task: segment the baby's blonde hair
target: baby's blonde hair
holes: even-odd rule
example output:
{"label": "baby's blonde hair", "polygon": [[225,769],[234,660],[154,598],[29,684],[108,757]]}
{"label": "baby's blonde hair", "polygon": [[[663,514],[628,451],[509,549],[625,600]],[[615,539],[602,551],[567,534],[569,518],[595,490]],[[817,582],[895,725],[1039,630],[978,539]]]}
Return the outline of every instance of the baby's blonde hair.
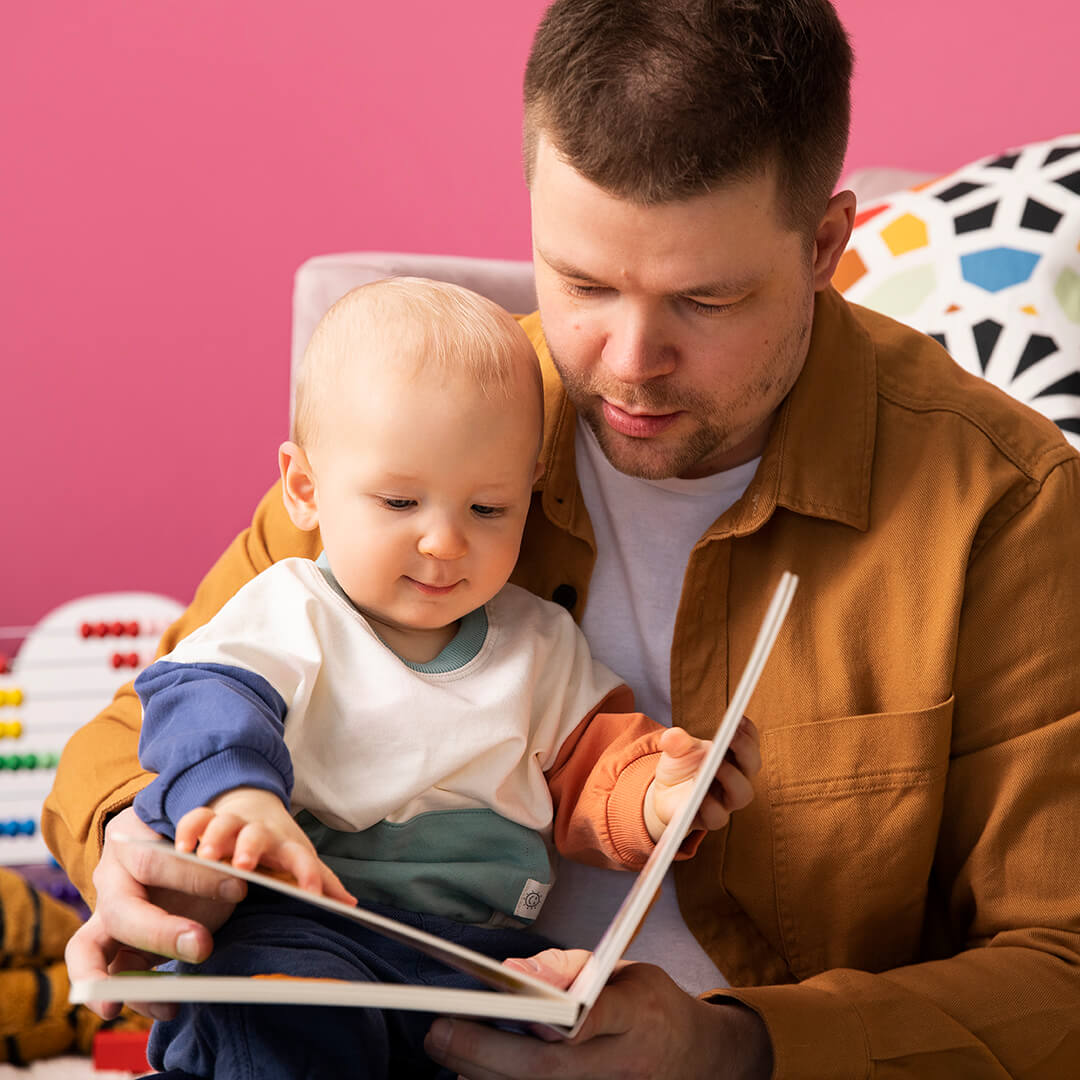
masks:
{"label": "baby's blonde hair", "polygon": [[459,285],[415,277],[387,278],[355,288],[335,303],[320,320],[304,353],[297,378],[291,438],[303,448],[316,441],[326,398],[363,362],[400,363],[406,372],[415,376],[465,377],[485,396],[496,394],[512,399],[521,386],[522,372],[536,388],[542,427],[543,392],[538,360],[527,336],[512,315],[492,301]]}

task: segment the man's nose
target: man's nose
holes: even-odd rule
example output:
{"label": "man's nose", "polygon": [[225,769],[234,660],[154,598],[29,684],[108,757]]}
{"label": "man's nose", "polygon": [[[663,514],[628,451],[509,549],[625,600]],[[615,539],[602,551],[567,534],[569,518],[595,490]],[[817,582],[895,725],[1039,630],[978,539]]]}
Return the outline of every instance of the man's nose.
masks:
{"label": "man's nose", "polygon": [[464,530],[454,518],[448,515],[439,515],[428,522],[419,539],[418,549],[423,556],[445,560],[461,559],[467,552],[467,543]]}
{"label": "man's nose", "polygon": [[613,322],[608,333],[603,352],[604,368],[620,381],[631,384],[641,384],[673,372],[676,365],[677,350],[668,338],[661,313],[653,309],[627,304],[619,304],[612,314]]}

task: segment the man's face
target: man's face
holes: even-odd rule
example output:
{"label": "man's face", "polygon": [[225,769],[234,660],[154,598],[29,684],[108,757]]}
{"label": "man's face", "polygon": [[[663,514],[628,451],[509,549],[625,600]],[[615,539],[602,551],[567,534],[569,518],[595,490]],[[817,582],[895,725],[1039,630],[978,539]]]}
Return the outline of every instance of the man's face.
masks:
{"label": "man's face", "polygon": [[803,235],[780,225],[771,175],[678,202],[645,207],[607,194],[558,157],[549,140],[540,135],[531,192],[535,273],[540,310],[547,342],[571,402],[594,431],[608,459],[620,471],[645,478],[700,477],[746,462],[761,452],[775,412],[797,378],[806,357],[813,314],[815,254]]}

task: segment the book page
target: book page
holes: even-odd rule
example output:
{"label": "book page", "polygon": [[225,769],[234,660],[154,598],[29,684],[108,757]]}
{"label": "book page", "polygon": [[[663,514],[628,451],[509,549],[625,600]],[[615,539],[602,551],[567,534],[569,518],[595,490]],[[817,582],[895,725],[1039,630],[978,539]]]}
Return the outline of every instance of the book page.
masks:
{"label": "book page", "polygon": [[474,976],[493,990],[485,991],[272,976],[251,978],[136,972],[95,980],[80,980],[72,984],[70,999],[73,1003],[107,1000],[249,1002],[370,1006],[543,1023],[563,1035],[576,1032],[607,982],[640,923],[682,843],[730,745],[789,608],[798,581],[795,575],[785,572],[775,592],[744,671],[685,804],[666,829],[598,945],[569,990],[563,991],[474,951],[382,915],[303,890],[281,877],[267,872],[242,870],[223,862],[210,863],[194,854],[177,852],[169,841],[126,838],[124,842],[154,848],[171,857],[207,866],[325,909],[415,948],[461,972]]}
{"label": "book page", "polygon": [[597,946],[570,989],[570,993],[585,1005],[579,1020],[580,1024],[602,990],[645,915],[684,839],[721,763],[730,746],[790,606],[798,580],[795,575],[785,571],[774,594],[742,675],[685,804],[669,824]]}

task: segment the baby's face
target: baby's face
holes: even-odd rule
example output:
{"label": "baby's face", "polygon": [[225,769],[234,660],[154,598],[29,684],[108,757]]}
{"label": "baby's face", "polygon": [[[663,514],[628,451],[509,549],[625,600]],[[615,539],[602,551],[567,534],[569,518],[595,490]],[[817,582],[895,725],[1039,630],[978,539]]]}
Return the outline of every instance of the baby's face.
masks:
{"label": "baby's face", "polygon": [[524,391],[511,400],[496,392],[488,399],[462,379],[445,383],[422,376],[411,379],[381,373],[343,394],[334,404],[310,456],[316,480],[320,530],[328,559],[340,586],[371,620],[404,630],[444,628],[489,600],[506,583],[517,559],[535,473],[540,421],[535,395]]}

